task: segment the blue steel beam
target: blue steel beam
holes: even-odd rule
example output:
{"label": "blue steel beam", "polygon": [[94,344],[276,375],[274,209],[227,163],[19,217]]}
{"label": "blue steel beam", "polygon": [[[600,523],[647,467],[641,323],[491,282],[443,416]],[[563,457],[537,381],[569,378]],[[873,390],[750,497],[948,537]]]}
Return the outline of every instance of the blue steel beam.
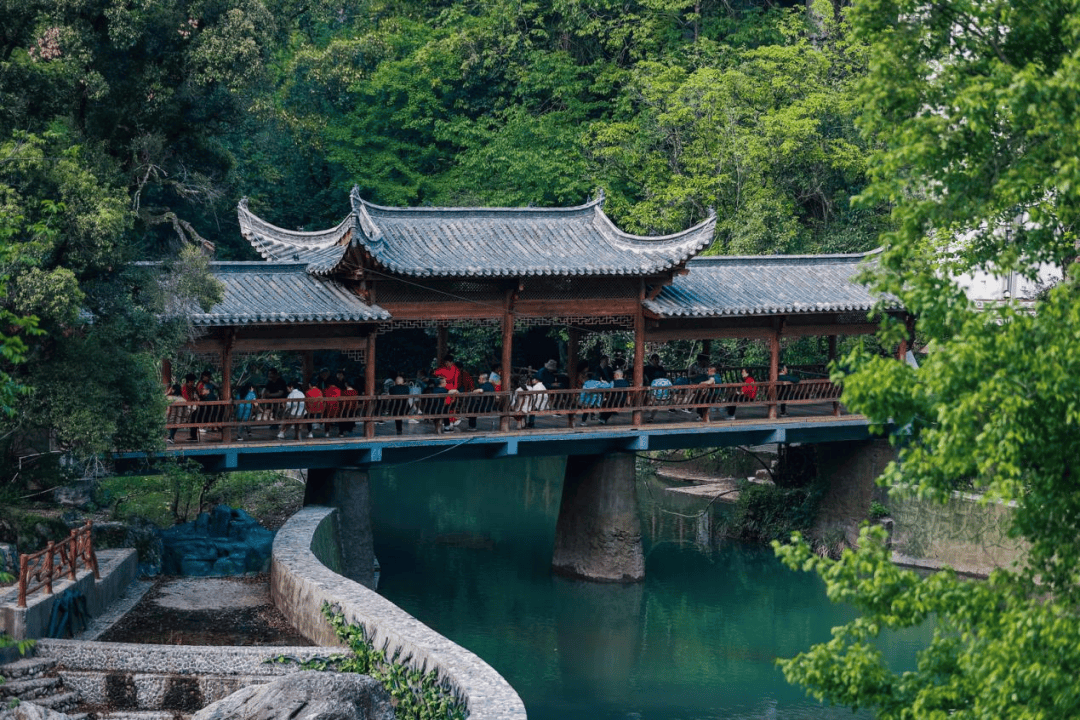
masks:
{"label": "blue steel beam", "polygon": [[508,434],[483,434],[382,438],[351,438],[305,443],[246,443],[242,445],[210,444],[172,448],[156,457],[140,453],[117,453],[113,458],[117,471],[127,473],[152,472],[154,462],[167,458],[193,459],[212,471],[347,467],[362,467],[380,464],[400,465],[435,460],[448,461],[485,459],[520,455],[529,457],[598,454],[626,451],[663,450],[754,445],[773,443],[823,443],[871,438],[870,423],[860,415],[841,418],[809,418],[778,423],[765,420],[701,424],[685,427],[652,427],[606,429],[538,430]]}

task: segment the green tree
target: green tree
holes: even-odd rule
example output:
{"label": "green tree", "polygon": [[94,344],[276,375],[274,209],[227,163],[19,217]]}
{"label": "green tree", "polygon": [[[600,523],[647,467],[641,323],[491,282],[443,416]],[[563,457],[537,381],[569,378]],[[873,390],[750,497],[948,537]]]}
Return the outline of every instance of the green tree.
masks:
{"label": "green tree", "polygon": [[[864,530],[858,552],[846,552],[838,562],[813,557],[804,543],[777,549],[790,565],[820,572],[833,599],[854,603],[864,616],[834,632],[834,639],[782,664],[787,677],[829,702],[874,709],[879,718],[1072,718],[1080,715],[1080,689],[1075,680],[1080,661],[1080,623],[1075,622],[1080,594],[1080,494],[1076,489],[1075,459],[1080,453],[1080,313],[1075,272],[1077,211],[1080,206],[1080,121],[1076,99],[1080,76],[1080,7],[1074,1],[1026,4],[860,0],[852,10],[854,27],[871,46],[870,74],[861,87],[865,124],[887,147],[872,158],[873,182],[864,195],[868,203],[893,202],[897,229],[883,236],[887,247],[872,278],[876,288],[898,297],[917,318],[917,330],[934,348],[919,371],[891,359],[851,356],[859,369],[845,378],[845,400],[855,409],[911,430],[881,481],[910,484],[922,497],[942,499],[957,485],[975,483],[989,501],[1016,500],[1011,532],[1030,547],[1024,566],[995,571],[986,582],[962,581],[948,571],[924,578],[892,566],[880,534]],[[1066,280],[1047,292],[1031,314],[1007,305],[987,312],[976,310],[948,275],[976,268],[1032,275],[1040,261],[1066,269]],[[934,639],[911,672],[897,673],[885,666],[869,641],[885,629],[913,625],[935,617]],[[886,344],[904,337],[904,329],[892,325],[881,332]]]}
{"label": "green tree", "polygon": [[873,241],[873,231],[837,239],[835,232],[870,220],[868,231],[883,225],[871,212],[853,223],[848,206],[849,197],[864,188],[866,144],[854,128],[853,83],[863,74],[863,47],[850,41],[845,24],[828,22],[829,33],[822,38],[804,11],[776,11],[768,15],[781,40],[775,43],[743,47],[699,41],[695,56],[689,61],[642,61],[633,68],[622,103],[632,111],[591,126],[585,144],[602,177],[611,178],[613,211],[623,217],[626,225],[640,232],[670,232],[703,219],[709,206],[718,211],[717,252],[746,254],[868,249]]}

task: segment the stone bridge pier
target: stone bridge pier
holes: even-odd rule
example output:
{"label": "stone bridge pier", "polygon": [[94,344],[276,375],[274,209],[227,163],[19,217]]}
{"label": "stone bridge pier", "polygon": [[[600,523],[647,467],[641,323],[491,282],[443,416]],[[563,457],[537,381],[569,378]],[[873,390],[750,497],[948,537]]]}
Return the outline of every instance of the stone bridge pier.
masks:
{"label": "stone bridge pier", "polygon": [[369,588],[375,588],[373,539],[370,504],[370,483],[368,470],[358,468],[312,468],[308,472],[304,501],[304,506],[317,505],[337,508],[340,526],[341,554],[345,576]]}
{"label": "stone bridge pier", "polygon": [[593,581],[623,583],[638,582],[644,580],[644,557],[636,492],[635,455],[629,451],[605,454],[568,456],[567,460],[552,561],[553,570],[559,574]]}

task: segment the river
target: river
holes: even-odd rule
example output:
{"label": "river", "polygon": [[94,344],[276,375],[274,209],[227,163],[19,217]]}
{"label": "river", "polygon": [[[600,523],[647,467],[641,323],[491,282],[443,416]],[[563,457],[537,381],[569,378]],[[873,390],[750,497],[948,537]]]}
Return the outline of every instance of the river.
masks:
{"label": "river", "polygon": [[[785,569],[769,549],[712,539],[708,521],[671,514],[694,515],[704,502],[672,499],[655,479],[639,479],[647,576],[644,583],[626,586],[587,583],[553,576],[550,567],[564,462],[560,457],[461,463],[418,463],[380,470],[372,475],[372,510],[375,550],[381,564],[380,593],[439,632],[482,657],[510,682],[524,700],[530,720],[664,720],[852,718],[850,709],[824,707],[785,681],[774,659],[793,655],[830,637],[829,629],[854,617],[851,609],[830,604],[818,577]],[[928,643],[929,628],[884,637],[879,646],[893,668],[912,667],[917,649]]]}

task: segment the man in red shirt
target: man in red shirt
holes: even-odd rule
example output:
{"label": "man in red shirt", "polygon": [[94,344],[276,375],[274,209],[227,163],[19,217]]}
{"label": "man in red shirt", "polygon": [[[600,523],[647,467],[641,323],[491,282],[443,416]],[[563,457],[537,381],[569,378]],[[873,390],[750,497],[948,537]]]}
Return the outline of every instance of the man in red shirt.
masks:
{"label": "man in red shirt", "polygon": [[[321,419],[324,411],[323,393],[315,383],[309,383],[308,387],[305,394],[308,399],[305,404],[308,418],[315,419]],[[313,438],[313,430],[319,427],[319,423],[312,423],[309,427],[308,438]]]}

